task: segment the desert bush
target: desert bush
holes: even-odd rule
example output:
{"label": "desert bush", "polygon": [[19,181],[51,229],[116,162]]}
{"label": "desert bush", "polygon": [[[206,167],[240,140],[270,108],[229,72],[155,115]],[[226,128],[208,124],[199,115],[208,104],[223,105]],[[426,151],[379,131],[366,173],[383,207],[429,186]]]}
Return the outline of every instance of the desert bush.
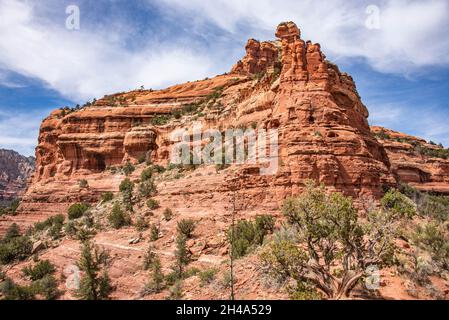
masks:
{"label": "desert bush", "polygon": [[48,275],[48,274],[36,281],[31,285],[34,287],[35,292],[41,295],[47,300],[53,300],[57,298],[60,294],[57,283],[56,278],[52,275]]}
{"label": "desert bush", "polygon": [[6,243],[13,239],[13,238],[20,237],[21,235],[20,230],[17,224],[15,223],[13,223],[7,230],[1,242]]}
{"label": "desert bush", "polygon": [[418,213],[417,212],[416,206],[413,201],[403,194],[397,190],[391,189],[385,194],[381,200],[381,203],[384,209],[388,210],[399,216],[409,218],[411,218]]}
{"label": "desert bush", "polygon": [[17,285],[11,278],[6,278],[0,285],[0,291],[2,294],[4,300],[35,300],[35,289],[31,286],[23,286]]}
{"label": "desert bush", "polygon": [[412,239],[415,244],[430,253],[434,262],[441,268],[449,271],[449,236],[447,228],[443,225],[439,223],[434,222],[430,222],[425,224],[418,227]]}
{"label": "desert bush", "polygon": [[143,231],[148,229],[149,228],[149,224],[147,220],[143,217],[138,217],[134,225],[137,231]]}
{"label": "desert bush", "polygon": [[153,180],[151,179],[149,180],[147,180],[140,183],[138,188],[139,192],[140,195],[145,198],[153,196],[156,192],[157,190]]}
{"label": "desert bush", "polygon": [[128,161],[123,167],[122,169],[124,174],[127,176],[131,174],[131,173],[135,171],[135,169],[134,165],[133,165]]}
{"label": "desert bush", "polygon": [[131,224],[131,219],[129,215],[130,214],[128,214],[122,210],[119,203],[115,203],[109,215],[108,216],[108,220],[112,227],[116,229],[120,229],[122,227],[127,226]]}
{"label": "desert bush", "polygon": [[[368,266],[375,265],[380,268],[391,262],[394,251],[393,239],[395,222],[395,214],[389,211],[378,211],[369,213],[365,223],[361,223],[358,218],[357,212],[353,206],[352,199],[344,196],[340,193],[327,193],[323,186],[315,188],[313,182],[308,181],[304,192],[299,197],[286,200],[282,210],[289,223],[296,229],[296,240],[274,238],[272,242],[266,246],[260,255],[262,262],[270,274],[286,281],[293,280],[297,283],[304,283],[312,285],[323,293],[327,298],[338,299],[349,295],[355,286],[366,273]],[[336,267],[340,268],[339,273],[334,272]]]}
{"label": "desert bush", "polygon": [[147,204],[148,208],[152,210],[159,208],[159,202],[157,200],[153,199],[149,199],[146,204]]}
{"label": "desert bush", "polygon": [[158,173],[162,173],[166,171],[167,170],[163,167],[159,165],[153,165],[153,167],[152,167],[154,170],[155,171]]}
{"label": "desert bush", "polygon": [[228,231],[228,238],[231,244],[232,248],[232,253],[234,258],[239,258],[245,255],[249,252],[251,248],[262,244],[265,238],[268,233],[273,231],[274,227],[274,217],[267,215],[261,215],[256,217],[256,220],[253,222],[245,220],[238,221],[236,225]]}
{"label": "desert bush", "polygon": [[187,238],[183,235],[179,233],[176,239],[175,261],[174,267],[173,265],[173,270],[176,274],[178,279],[181,279],[183,276],[184,270],[190,261],[190,255],[186,245]]}
{"label": "desert bush", "polygon": [[164,288],[165,287],[164,282],[164,275],[162,271],[162,268],[160,260],[157,256],[155,256],[152,262],[150,267],[151,269],[151,278],[149,282],[145,286],[144,290],[145,294],[152,294],[161,292]]}
{"label": "desert bush", "polygon": [[121,182],[119,189],[122,194],[123,201],[126,207],[127,211],[131,211],[133,210],[132,203],[132,195],[134,188],[134,184],[128,177]]}
{"label": "desert bush", "polygon": [[163,213],[164,218],[166,221],[170,221],[173,217],[173,213],[171,209],[167,208],[166,208]]}
{"label": "desert bush", "polygon": [[179,300],[181,299],[183,295],[182,290],[182,280],[178,280],[178,282],[177,280],[171,288],[170,287],[168,299],[171,300]]}
{"label": "desert bush", "polygon": [[88,241],[84,241],[80,259],[77,265],[83,273],[80,283],[79,289],[76,290],[76,296],[81,300],[107,300],[112,289],[107,271],[109,256],[106,251],[100,249],[96,246]]}
{"label": "desert bush", "polygon": [[157,241],[159,238],[160,229],[158,225],[154,224],[152,224],[150,230],[150,240],[153,241]]}
{"label": "desert bush", "polygon": [[80,188],[88,188],[89,186],[88,181],[86,179],[82,179],[78,181]]}
{"label": "desert bush", "polygon": [[322,296],[318,290],[312,284],[305,282],[299,282],[293,287],[291,286],[287,288],[287,292],[288,291],[290,295],[290,299],[295,300],[321,300]]}
{"label": "desert bush", "polygon": [[106,192],[104,193],[103,193],[101,198],[102,202],[108,202],[112,200],[113,200],[114,196],[112,192]]}
{"label": "desert bush", "polygon": [[69,220],[72,220],[80,218],[90,207],[90,205],[85,203],[75,203],[70,206],[68,210],[68,216]]}
{"label": "desert bush", "polygon": [[7,264],[15,261],[16,260],[23,260],[31,255],[32,247],[32,243],[28,236],[24,236],[20,235],[17,230],[18,230],[17,226],[12,225],[3,239],[0,244],[0,264]]}
{"label": "desert bush", "polygon": [[154,252],[154,248],[150,245],[147,250],[144,256],[143,261],[143,270],[149,270],[153,263],[155,258],[156,258],[156,254]]}
{"label": "desert bush", "polygon": [[151,167],[149,167],[145,169],[141,172],[141,181],[146,181],[151,179],[153,175],[153,168]]}
{"label": "desert bush", "polygon": [[36,265],[32,266],[29,266],[22,269],[22,273],[27,277],[34,281],[39,280],[43,278],[47,275],[50,275],[54,273],[56,269],[55,268],[53,264],[48,260],[42,260],[44,261],[39,261]]}
{"label": "desert bush", "polygon": [[195,221],[191,219],[183,219],[177,223],[177,231],[178,233],[183,235],[187,238],[190,238],[195,228]]}
{"label": "desert bush", "polygon": [[199,275],[201,286],[204,286],[210,283],[214,280],[218,270],[214,268],[212,268],[199,272],[198,276]]}

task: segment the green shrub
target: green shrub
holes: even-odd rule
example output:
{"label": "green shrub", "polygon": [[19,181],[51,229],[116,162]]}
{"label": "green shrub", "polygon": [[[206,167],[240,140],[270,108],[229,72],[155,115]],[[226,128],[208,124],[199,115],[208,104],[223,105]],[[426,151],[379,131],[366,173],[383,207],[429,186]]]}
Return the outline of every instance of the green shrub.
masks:
{"label": "green shrub", "polygon": [[53,264],[48,260],[42,260],[44,261],[40,261],[33,267],[34,266],[29,266],[22,269],[23,274],[28,277],[32,280],[34,281],[39,280],[43,278],[47,275],[50,275],[54,273],[56,269],[55,268]]}
{"label": "green shrub", "polygon": [[149,225],[148,221],[144,218],[143,217],[139,217],[136,221],[135,223],[135,227],[137,231],[143,231],[147,229],[148,229]]}
{"label": "green shrub", "polygon": [[80,188],[88,188],[89,186],[88,181],[85,179],[81,179],[80,181],[79,179],[79,184]]}
{"label": "green shrub", "polygon": [[157,173],[162,173],[166,171],[167,170],[163,167],[159,165],[154,165],[153,168]]}
{"label": "green shrub", "polygon": [[145,162],[146,160],[146,156],[145,155],[141,155],[140,157],[139,155],[138,162],[140,164],[141,164]]}
{"label": "green shrub", "polygon": [[140,183],[138,189],[139,187],[139,192],[141,196],[145,198],[153,196],[156,192],[157,190],[153,180],[147,180]]}
{"label": "green shrub", "polygon": [[153,199],[149,199],[147,202],[147,205],[149,209],[154,210],[158,208],[159,208],[159,202],[157,200]]}
{"label": "green shrub", "polygon": [[159,238],[160,229],[156,224],[152,224],[151,226],[150,233],[150,240],[153,241],[157,241]]}
{"label": "green shrub", "polygon": [[175,263],[173,267],[173,271],[177,274],[178,279],[181,279],[183,277],[184,269],[188,264],[190,261],[190,255],[186,245],[187,238],[183,235],[182,234],[178,234],[176,241],[175,259]]}
{"label": "green shrub", "polygon": [[107,271],[109,256],[106,251],[102,250],[86,240],[83,245],[80,259],[77,265],[83,273],[80,283],[79,289],[76,290],[76,296],[82,300],[103,300],[108,299],[110,292],[111,294],[112,288]]}
{"label": "green shrub", "polygon": [[144,169],[141,174],[141,181],[146,181],[151,179],[153,175],[153,168],[149,167],[149,168]]}
{"label": "green shrub", "polygon": [[128,226],[131,224],[131,219],[129,215],[123,211],[118,203],[115,203],[110,214],[108,216],[108,220],[112,227],[116,229],[120,229],[121,227]]}
{"label": "green shrub", "polygon": [[35,223],[34,227],[34,231],[43,231],[48,229],[49,230],[48,234],[54,239],[58,239],[61,235],[61,231],[64,223],[65,217],[61,214],[60,214],[49,218],[43,222],[39,222]]}
{"label": "green shrub", "polygon": [[432,222],[418,227],[413,237],[413,242],[418,246],[426,250],[431,254],[432,258],[438,266],[446,270],[449,270],[449,234],[446,228],[441,224],[434,222]]}
{"label": "green shrub", "polygon": [[83,215],[90,207],[90,205],[85,203],[78,203],[71,205],[68,210],[68,216],[69,220],[72,220],[77,219],[83,216]]}
{"label": "green shrub", "polygon": [[0,291],[3,295],[5,300],[35,300],[35,288],[32,286],[23,286],[17,285],[11,278],[6,278],[0,285]]}
{"label": "green shrub", "polygon": [[180,300],[182,297],[183,296],[182,291],[182,282],[181,280],[177,280],[174,285],[170,288],[169,293],[168,299],[171,300]]}
{"label": "green shrub", "polygon": [[2,240],[3,243],[6,243],[13,239],[21,236],[20,230],[17,224],[15,223],[13,223],[7,230],[3,239]]}
{"label": "green shrub", "polygon": [[162,267],[159,258],[155,255],[152,262],[150,267],[152,272],[151,275],[151,279],[149,283],[145,285],[144,291],[145,293],[143,294],[152,294],[161,292],[164,288],[164,275],[162,272]]}
{"label": "green shrub", "polygon": [[214,280],[218,270],[214,268],[210,268],[212,269],[209,269],[199,272],[199,277],[201,282],[201,286],[204,286],[210,283]]}
{"label": "green shrub", "polygon": [[166,208],[163,213],[164,218],[166,221],[170,221],[173,217],[173,213],[171,209],[167,208]]}
{"label": "green shrub", "polygon": [[144,256],[143,261],[143,270],[147,270],[150,269],[156,257],[156,255],[152,246],[150,245],[147,250]]}
{"label": "green shrub", "polygon": [[177,223],[177,231],[178,233],[183,235],[187,238],[190,238],[195,228],[195,221],[191,219],[183,219]]}
{"label": "green shrub", "polygon": [[120,192],[122,193],[123,201],[128,211],[132,211],[133,210],[132,203],[132,195],[134,188],[134,183],[128,178],[126,178],[126,179],[122,181],[119,187]]}
{"label": "green shrub", "polygon": [[122,169],[125,175],[127,176],[131,174],[131,173],[135,171],[135,169],[134,165],[133,165],[128,161],[123,167]]}
{"label": "green shrub", "polygon": [[17,226],[12,225],[0,244],[0,264],[7,264],[15,261],[16,260],[23,260],[31,255],[32,247],[32,243],[28,236],[21,236],[20,233],[17,233]]}
{"label": "green shrub", "polygon": [[57,282],[54,276],[53,275],[49,275],[47,274],[42,278],[34,282],[32,285],[34,287],[34,291],[41,295],[47,300],[53,300],[57,298],[60,294],[58,287]]}
{"label": "green shrub", "polygon": [[410,199],[397,190],[391,189],[385,194],[381,200],[381,203],[384,208],[401,217],[412,218],[417,213],[416,206],[411,199]]}
{"label": "green shrub", "polygon": [[291,300],[321,300],[322,296],[318,290],[312,285],[310,283],[304,282],[299,281],[296,286],[297,287],[289,287],[288,289],[290,296]]}
{"label": "green shrub", "polygon": [[112,200],[113,200],[114,196],[112,192],[106,192],[104,193],[103,193],[101,198],[102,202],[108,202]]}

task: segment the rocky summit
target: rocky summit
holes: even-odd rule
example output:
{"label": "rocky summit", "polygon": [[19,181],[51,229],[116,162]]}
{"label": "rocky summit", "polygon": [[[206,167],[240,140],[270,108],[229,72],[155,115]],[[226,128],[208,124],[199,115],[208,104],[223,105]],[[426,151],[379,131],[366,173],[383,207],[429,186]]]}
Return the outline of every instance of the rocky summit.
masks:
{"label": "rocky summit", "polygon": [[[0,235],[15,222],[22,231],[57,214],[66,214],[69,207],[76,203],[87,203],[96,223],[100,223],[113,204],[101,198],[108,192],[118,197],[120,185],[126,177],[139,184],[148,165],[158,172],[154,177],[156,192],[152,198],[159,205],[150,207],[135,194],[131,217],[133,224],[143,220],[160,227],[152,243],[155,252],[161,257],[163,272],[168,272],[170,263],[176,255],[176,227],[180,219],[194,219],[197,223],[194,237],[186,242],[193,259],[192,267],[221,270],[230,257],[226,234],[233,219],[251,219],[264,213],[280,219],[283,200],[302,193],[308,178],[321,183],[331,192],[338,191],[353,198],[357,208],[362,208],[368,200],[377,204],[387,188],[407,183],[421,190],[449,194],[449,161],[440,156],[445,149],[419,139],[378,127],[370,128],[368,122],[369,112],[358,93],[354,80],[327,59],[319,44],[303,40],[299,29],[293,21],[279,24],[273,41],[248,40],[244,57],[234,65],[228,73],[208,79],[176,85],[163,90],[137,90],[109,95],[81,108],[54,110],[41,124],[36,154],[36,169],[16,214],[0,217]],[[275,129],[278,134],[278,168],[274,174],[260,175],[260,164],[254,163],[223,165],[200,164],[186,170],[170,164],[171,154],[175,143],[170,134],[178,129],[189,131],[195,122],[201,122],[203,128],[224,132],[230,128],[251,128],[257,131]],[[142,267],[151,231],[137,231],[133,226],[115,230],[105,227],[97,230],[93,238],[96,243],[108,249],[113,257],[109,274],[115,287],[112,298],[142,299],[142,285],[148,277]],[[265,278],[259,274],[256,256],[239,259],[235,267],[239,274],[235,290],[239,298],[286,298],[285,292],[274,286],[265,289]],[[76,263],[80,249],[79,241],[66,235],[55,240],[38,239],[44,243],[40,258],[52,260],[60,273]],[[194,277],[184,281],[184,299],[228,298],[228,291],[216,289],[226,285],[218,282],[214,288],[199,284],[199,280]],[[22,262],[7,271],[11,277],[19,277],[21,268],[29,262]],[[407,297],[406,288],[394,293],[385,289],[385,297]],[[385,282],[403,288],[390,274]],[[165,293],[149,294],[146,298],[163,298]],[[66,290],[63,298],[74,298],[71,292]],[[167,209],[173,214],[173,219],[166,219]]]}

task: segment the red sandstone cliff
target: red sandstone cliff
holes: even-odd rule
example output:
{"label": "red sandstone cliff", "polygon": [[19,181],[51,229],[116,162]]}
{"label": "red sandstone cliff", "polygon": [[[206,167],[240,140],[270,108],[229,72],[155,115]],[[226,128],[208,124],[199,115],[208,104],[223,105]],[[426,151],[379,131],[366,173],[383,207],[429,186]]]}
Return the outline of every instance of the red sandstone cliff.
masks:
{"label": "red sandstone cliff", "polygon": [[[230,127],[250,127],[255,123],[259,129],[279,129],[280,167],[275,176],[261,176],[249,165],[237,167],[238,187],[247,197],[247,208],[275,210],[284,198],[300,193],[305,179],[312,178],[332,188],[357,198],[363,195],[380,197],[382,183],[395,183],[389,171],[390,163],[382,145],[377,142],[368,125],[368,111],[361,101],[352,78],[325,59],[319,45],[301,39],[299,30],[293,22],[279,25],[276,35],[279,40],[272,42],[248,41],[245,57],[233,67],[231,73],[206,80],[188,83],[157,91],[136,91],[108,96],[98,101],[92,106],[72,112],[57,110],[44,120],[40,128],[39,143],[36,149],[36,174],[19,210],[20,222],[30,223],[56,212],[63,211],[66,206],[76,201],[96,201],[101,192],[108,190],[116,191],[119,180],[109,173],[108,167],[121,165],[128,161],[136,162],[138,158],[147,155],[154,163],[168,164],[171,145],[168,135],[175,128],[187,126],[194,120],[202,121],[204,127],[213,127],[223,131]],[[202,104],[200,113],[173,119],[164,125],[154,125],[154,118],[193,103]],[[224,196],[230,189],[228,182],[221,182],[202,192],[213,193],[216,188]],[[188,205],[195,206],[195,196],[200,190],[189,188],[176,191],[194,198]],[[89,180],[89,188],[80,188],[77,183],[81,179]],[[218,89],[221,95],[213,99],[208,98]]]}
{"label": "red sandstone cliff", "polygon": [[[279,130],[279,169],[275,175],[260,176],[258,165],[234,165],[219,171],[212,165],[203,165],[193,171],[176,175],[169,171],[156,177],[160,209],[150,210],[140,204],[136,204],[134,221],[139,216],[147,218],[152,223],[161,223],[163,208],[172,208],[176,218],[161,225],[161,238],[152,243],[160,256],[166,273],[173,255],[176,223],[179,218],[191,218],[197,221],[196,236],[187,244],[194,258],[193,266],[222,268],[228,253],[226,234],[231,222],[231,204],[236,190],[237,218],[246,218],[265,213],[279,216],[279,206],[285,198],[301,193],[304,180],[311,178],[325,184],[329,189],[341,191],[359,201],[367,197],[380,198],[383,184],[393,185],[399,182],[438,183],[441,190],[449,181],[444,161],[411,157],[407,145],[394,149],[391,142],[376,138],[368,123],[368,111],[361,101],[352,78],[326,59],[319,45],[301,39],[300,31],[293,22],[280,24],[276,33],[278,40],[269,42],[248,41],[245,56],[232,69],[230,73],[201,81],[191,82],[156,91],[140,90],[107,96],[80,110],[55,110],[43,121],[36,150],[36,171],[16,216],[0,219],[0,234],[14,221],[23,228],[55,214],[64,213],[70,204],[81,201],[96,203],[104,191],[116,192],[125,175],[113,169],[129,161],[136,164],[143,157],[163,166],[168,165],[172,144],[168,136],[174,129],[188,127],[195,121],[201,121],[204,128],[216,128],[223,132],[228,128],[248,127]],[[109,249],[114,257],[110,274],[116,288],[113,298],[137,298],[148,275],[141,270],[142,257],[147,248],[147,243],[128,241],[136,237],[135,229],[125,228],[120,230],[102,231],[95,236],[96,243]],[[235,289],[240,298],[283,298],[277,290],[261,290],[263,276],[253,260],[237,262],[236,269],[240,276]],[[68,265],[75,263],[79,248],[79,242],[67,238],[48,245],[54,247],[43,252],[40,258],[52,260],[61,272]],[[226,298],[224,290],[208,290],[190,279],[185,282],[186,299],[203,298]],[[91,210],[94,217],[101,217],[111,209],[109,204],[98,204]],[[190,106],[191,111],[175,117],[172,112]],[[7,274],[19,276],[21,266],[15,266]],[[137,182],[143,164],[130,177]],[[411,158],[414,162],[413,170],[405,165]],[[63,298],[73,298],[68,291]],[[85,179],[88,185],[79,183]]]}

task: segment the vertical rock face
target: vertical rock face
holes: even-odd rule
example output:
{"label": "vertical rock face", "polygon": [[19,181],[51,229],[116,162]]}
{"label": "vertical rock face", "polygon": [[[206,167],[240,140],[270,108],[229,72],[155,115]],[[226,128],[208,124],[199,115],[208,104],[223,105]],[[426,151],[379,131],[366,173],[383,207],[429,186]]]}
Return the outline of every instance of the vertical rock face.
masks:
{"label": "vertical rock face", "polygon": [[280,24],[276,33],[282,44],[282,69],[278,91],[278,98],[275,110],[279,119],[280,127],[283,136],[284,150],[290,170],[289,174],[293,187],[308,177],[345,192],[357,198],[364,194],[379,196],[382,183],[393,183],[392,178],[389,174],[389,160],[383,148],[371,134],[367,119],[368,111],[361,101],[352,78],[340,72],[338,68],[326,60],[319,45],[301,39],[299,30],[293,22]]}
{"label": "vertical rock face", "polygon": [[27,181],[31,176],[34,170],[35,160],[33,157],[25,157],[12,150],[8,150],[0,149],[0,204],[6,203],[21,196],[25,190]]}
{"label": "vertical rock face", "polygon": [[249,39],[246,45],[246,55],[242,60],[238,61],[236,65],[232,68],[231,73],[236,73],[240,74],[253,75],[268,71],[269,72],[274,72],[275,67],[279,68],[281,64],[278,64],[279,59],[278,58],[280,53],[279,48],[279,42],[260,42],[253,39]]}

